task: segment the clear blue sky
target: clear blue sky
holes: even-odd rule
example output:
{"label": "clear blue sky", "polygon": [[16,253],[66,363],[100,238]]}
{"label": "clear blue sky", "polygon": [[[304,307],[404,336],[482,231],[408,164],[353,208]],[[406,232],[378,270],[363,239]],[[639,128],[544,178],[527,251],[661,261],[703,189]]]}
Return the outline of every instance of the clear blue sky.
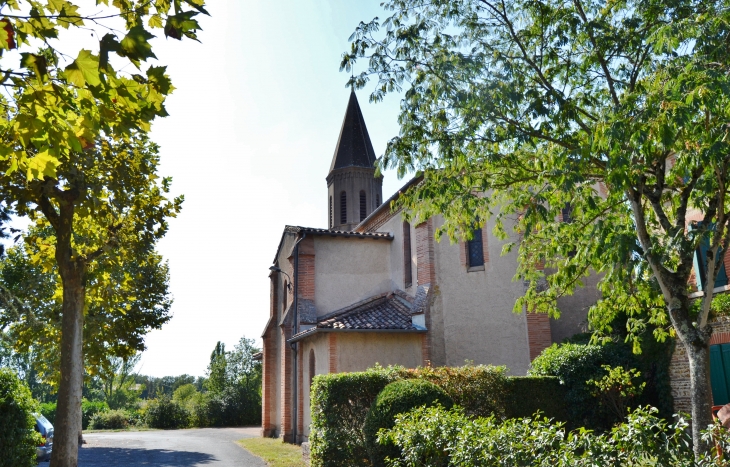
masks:
{"label": "clear blue sky", "polygon": [[[221,340],[230,348],[243,336],[259,339],[269,313],[269,288],[268,271],[285,224],[326,227],[326,178],[347,102],[346,74],[338,71],[341,54],[350,47],[347,39],[360,21],[385,16],[377,0],[249,0],[245,1],[209,0],[210,18],[202,18],[201,44],[154,39],[158,60],[166,65],[177,89],[168,102],[169,117],[155,123],[151,137],[163,147],[160,174],[173,177],[173,192],[186,195],[182,214],[171,222],[171,231],[158,247],[171,266],[171,290],[174,295],[173,318],[161,331],[153,331],[147,338],[148,351],[143,354],[141,373],[158,376],[182,374],[203,375],[216,342]],[[382,155],[387,141],[397,133],[398,95],[378,104],[368,104],[368,89],[357,92],[376,154]],[[386,173],[383,194],[387,198],[404,183],[393,174]]]}

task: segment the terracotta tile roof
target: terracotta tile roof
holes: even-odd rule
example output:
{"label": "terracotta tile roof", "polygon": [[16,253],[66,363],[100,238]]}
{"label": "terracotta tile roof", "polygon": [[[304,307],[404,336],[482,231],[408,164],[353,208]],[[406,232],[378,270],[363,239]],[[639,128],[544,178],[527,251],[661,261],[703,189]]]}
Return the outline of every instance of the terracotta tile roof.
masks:
{"label": "terracotta tile roof", "polygon": [[348,308],[322,317],[318,320],[317,328],[346,329],[417,329],[412,325],[410,304],[394,294],[388,294],[387,296],[370,299],[365,303],[360,302],[357,306]]}
{"label": "terracotta tile roof", "polygon": [[412,298],[400,291],[381,294],[369,298],[323,316],[319,317],[316,325],[300,332],[291,338],[289,342],[296,341],[317,332],[360,331],[407,332],[422,332],[426,330],[413,325],[411,316],[412,310]]}

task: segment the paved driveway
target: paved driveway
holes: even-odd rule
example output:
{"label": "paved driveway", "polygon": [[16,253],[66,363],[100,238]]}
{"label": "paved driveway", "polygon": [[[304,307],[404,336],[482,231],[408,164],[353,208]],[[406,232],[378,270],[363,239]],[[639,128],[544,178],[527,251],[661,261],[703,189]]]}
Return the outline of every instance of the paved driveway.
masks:
{"label": "paved driveway", "polygon": [[87,443],[79,449],[79,467],[135,466],[156,467],[194,467],[199,466],[254,467],[265,467],[265,463],[236,444],[235,441],[243,438],[259,436],[260,428],[216,428],[130,432],[91,433],[83,435]]}

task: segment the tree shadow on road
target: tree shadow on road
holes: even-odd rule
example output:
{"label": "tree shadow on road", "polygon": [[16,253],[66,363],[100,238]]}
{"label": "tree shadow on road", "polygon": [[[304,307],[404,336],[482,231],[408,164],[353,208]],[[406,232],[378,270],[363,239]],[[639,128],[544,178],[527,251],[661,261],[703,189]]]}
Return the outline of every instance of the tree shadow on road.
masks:
{"label": "tree shadow on road", "polygon": [[218,460],[214,455],[199,452],[158,449],[144,449],[109,447],[85,447],[79,450],[79,467],[135,466],[166,467],[191,467],[208,464]]}

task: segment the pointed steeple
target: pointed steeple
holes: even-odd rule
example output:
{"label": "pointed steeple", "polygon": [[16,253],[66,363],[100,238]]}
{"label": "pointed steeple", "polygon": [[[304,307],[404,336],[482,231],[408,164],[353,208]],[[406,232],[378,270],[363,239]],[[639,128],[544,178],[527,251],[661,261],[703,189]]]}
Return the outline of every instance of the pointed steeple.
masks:
{"label": "pointed steeple", "polygon": [[326,178],[328,189],[328,212],[329,216],[328,229],[351,231],[381,204],[382,197],[382,175],[376,177],[375,168],[376,156],[354,91],[352,90],[329,172]]}
{"label": "pointed steeple", "polygon": [[330,168],[330,172],[337,169],[348,167],[362,167],[373,168],[376,160],[375,153],[367,131],[363,116],[354,91],[351,91],[348,104],[339,137]]}

